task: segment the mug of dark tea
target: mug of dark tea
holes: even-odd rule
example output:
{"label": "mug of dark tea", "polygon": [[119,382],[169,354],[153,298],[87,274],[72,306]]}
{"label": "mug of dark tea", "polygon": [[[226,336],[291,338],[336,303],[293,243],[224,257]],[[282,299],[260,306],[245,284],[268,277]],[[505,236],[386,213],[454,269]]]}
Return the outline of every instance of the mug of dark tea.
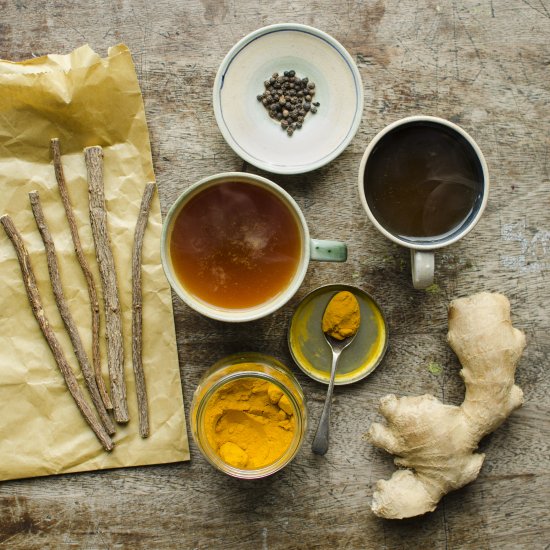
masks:
{"label": "mug of dark tea", "polygon": [[376,135],[367,148],[360,164],[358,185],[360,198],[369,219],[380,232],[393,241],[411,250],[411,265],[413,285],[418,289],[426,288],[434,282],[434,250],[454,243],[471,231],[481,217],[487,203],[489,188],[489,178],[487,165],[483,155],[477,144],[462,128],[444,119],[428,116],[413,116],[394,122]]}
{"label": "mug of dark tea", "polygon": [[346,261],[347,249],[343,242],[311,239],[307,223],[298,205],[286,191],[266,178],[247,173],[229,172],[204,178],[184,191],[170,209],[163,225],[161,240],[161,259],[169,282],[178,296],[193,309],[213,319],[235,322],[249,321],[266,316],[284,305],[297,291],[305,276],[309,260]]}

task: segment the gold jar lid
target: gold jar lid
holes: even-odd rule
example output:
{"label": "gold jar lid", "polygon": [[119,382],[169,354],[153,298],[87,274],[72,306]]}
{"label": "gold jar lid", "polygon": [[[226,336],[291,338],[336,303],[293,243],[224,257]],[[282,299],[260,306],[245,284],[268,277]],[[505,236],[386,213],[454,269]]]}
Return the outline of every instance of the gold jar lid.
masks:
{"label": "gold jar lid", "polygon": [[366,292],[358,287],[342,284],[333,284],[317,288],[304,297],[296,309],[290,323],[288,334],[288,345],[294,360],[301,370],[310,377],[322,383],[329,384],[332,353],[321,328],[323,314],[329,301],[338,291],[350,291],[359,302],[361,319],[359,330],[355,339],[341,354],[335,379],[335,385],[350,384],[366,377],[379,365],[388,347],[388,328],[382,312],[376,301]]}

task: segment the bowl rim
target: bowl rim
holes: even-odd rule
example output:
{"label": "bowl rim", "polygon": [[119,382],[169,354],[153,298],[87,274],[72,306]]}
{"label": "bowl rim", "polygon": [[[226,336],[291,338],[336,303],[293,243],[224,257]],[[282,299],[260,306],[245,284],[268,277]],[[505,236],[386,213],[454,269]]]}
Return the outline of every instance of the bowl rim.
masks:
{"label": "bowl rim", "polygon": [[[296,23],[278,23],[262,27],[246,35],[231,48],[222,61],[215,77],[212,96],[215,118],[220,131],[226,142],[238,156],[254,166],[272,173],[281,174],[297,174],[306,173],[317,169],[327,164],[340,155],[354,138],[361,123],[364,105],[364,92],[362,79],[358,68],[352,57],[343,45],[330,35],[312,26]],[[227,69],[241,50],[253,41],[264,35],[284,30],[299,31],[307,33],[328,43],[337,51],[347,64],[353,76],[356,86],[357,103],[354,118],[346,136],[331,152],[316,161],[301,165],[278,165],[267,162],[252,156],[235,141],[224,121],[220,101],[220,94]]]}

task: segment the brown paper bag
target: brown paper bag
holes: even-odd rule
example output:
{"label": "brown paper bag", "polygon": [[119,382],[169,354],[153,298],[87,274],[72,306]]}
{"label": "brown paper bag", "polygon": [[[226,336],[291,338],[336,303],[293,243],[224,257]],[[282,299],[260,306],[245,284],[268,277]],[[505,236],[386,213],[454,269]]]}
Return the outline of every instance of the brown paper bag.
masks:
{"label": "brown paper bag", "polygon": [[[56,246],[64,291],[87,352],[91,358],[91,316],[86,284],[73,250],[73,246],[49,154],[50,138],[60,138],[66,179],[83,247],[94,274],[98,293],[102,291],[89,222],[86,171],[82,151],[85,146],[100,145],[104,148],[105,195],[109,229],[115,261],[123,318],[125,366],[130,422],[125,426],[118,425],[113,452],[105,452],[77,409],[31,311],[15,253],[6,235],[0,230],[0,439],[0,480],[118,467],[172,462],[189,459],[170,290],[161,266],[159,246],[162,223],[158,196],[153,201],[143,246],[143,361],[148,393],[151,433],[147,440],[139,437],[137,408],[131,354],[131,256],[135,224],[145,183],[155,180],[142,98],[129,49],[122,45],[111,48],[103,60],[86,45],[65,56],[51,55],[19,63],[0,61],[0,214],[9,214],[21,232],[30,255],[47,316],[83,388],[83,379],[53,298],[43,245],[30,208],[28,192],[37,189]],[[106,350],[104,343],[105,322],[102,311],[102,369],[107,380]]]}

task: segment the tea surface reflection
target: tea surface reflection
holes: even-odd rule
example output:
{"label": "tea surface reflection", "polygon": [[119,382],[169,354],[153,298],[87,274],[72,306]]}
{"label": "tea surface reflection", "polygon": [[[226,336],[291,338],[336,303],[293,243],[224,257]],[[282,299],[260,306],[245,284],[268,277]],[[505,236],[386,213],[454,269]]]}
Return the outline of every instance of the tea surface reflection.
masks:
{"label": "tea surface reflection", "polygon": [[212,186],[202,191],[190,199],[177,216],[170,240],[170,252],[176,276],[189,292],[207,303],[224,308],[248,308],[264,303],[286,289],[296,272],[301,256],[302,242],[298,223],[292,211],[273,192],[250,183],[229,181]]}
{"label": "tea surface reflection", "polygon": [[412,122],[395,128],[383,137],[373,150],[365,167],[364,180],[365,197],[373,215],[385,229],[398,237],[412,241],[435,240],[445,238],[463,226],[475,212],[477,202],[482,199],[483,185],[483,170],[476,152],[464,137],[446,126],[427,122]]}

